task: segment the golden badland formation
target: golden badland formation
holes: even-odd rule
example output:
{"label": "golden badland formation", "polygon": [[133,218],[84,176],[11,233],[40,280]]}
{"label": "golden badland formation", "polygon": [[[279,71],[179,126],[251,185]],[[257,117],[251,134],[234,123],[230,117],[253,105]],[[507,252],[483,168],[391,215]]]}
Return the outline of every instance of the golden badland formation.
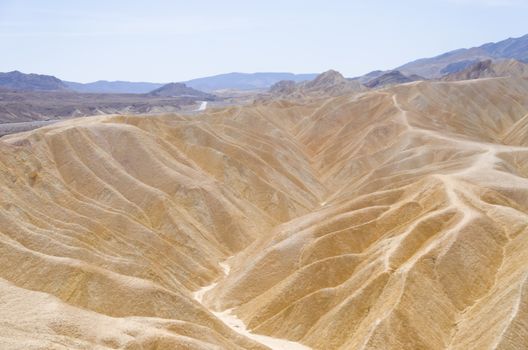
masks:
{"label": "golden badland formation", "polygon": [[[7,349],[266,349],[266,342],[247,335],[258,334],[290,341],[291,348],[341,349],[525,349],[528,340],[528,78],[511,77],[452,82],[415,82],[373,91],[359,91],[320,100],[289,101],[278,100],[208,111],[204,115],[112,116],[77,119],[0,139],[0,344]],[[240,319],[244,324],[232,326],[225,318]]]}

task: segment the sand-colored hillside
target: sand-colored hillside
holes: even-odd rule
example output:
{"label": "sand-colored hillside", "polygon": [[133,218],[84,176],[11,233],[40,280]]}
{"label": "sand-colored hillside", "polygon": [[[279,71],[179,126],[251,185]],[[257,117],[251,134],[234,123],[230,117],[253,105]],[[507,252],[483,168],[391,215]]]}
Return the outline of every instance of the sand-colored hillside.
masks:
{"label": "sand-colored hillside", "polygon": [[73,120],[0,139],[0,343],[11,349],[265,349],[267,344],[281,348],[346,349],[523,349],[528,342],[528,102],[528,78],[502,78],[455,82],[417,82],[371,92],[356,93],[314,102],[269,102],[241,108],[233,107],[196,116],[101,117]]}

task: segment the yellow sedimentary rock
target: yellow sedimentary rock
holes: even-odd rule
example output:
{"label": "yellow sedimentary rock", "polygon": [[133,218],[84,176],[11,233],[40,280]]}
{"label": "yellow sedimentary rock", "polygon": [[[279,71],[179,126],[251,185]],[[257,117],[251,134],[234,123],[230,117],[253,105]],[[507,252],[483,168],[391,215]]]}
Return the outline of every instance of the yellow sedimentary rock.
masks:
{"label": "yellow sedimentary rock", "polygon": [[266,343],[250,337],[220,317],[226,309],[239,318],[252,333],[297,342],[290,345],[316,349],[524,349],[528,340],[528,78],[498,78],[457,82],[420,82],[315,101],[269,101],[251,106],[226,108],[195,116],[170,115],[153,117],[110,116],[79,119],[0,139],[0,348],[13,349],[115,348],[136,349],[266,349]]}

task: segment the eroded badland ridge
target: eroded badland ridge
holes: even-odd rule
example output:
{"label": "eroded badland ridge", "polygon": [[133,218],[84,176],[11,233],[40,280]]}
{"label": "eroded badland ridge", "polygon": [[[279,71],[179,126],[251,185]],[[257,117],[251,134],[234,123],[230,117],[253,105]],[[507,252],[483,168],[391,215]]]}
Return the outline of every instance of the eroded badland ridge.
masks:
{"label": "eroded badland ridge", "polygon": [[[458,82],[415,82],[374,91],[361,91],[313,102],[270,101],[250,106],[211,110],[196,116],[110,116],[68,121],[0,139],[0,342],[13,349],[111,349],[265,349],[265,345],[236,332],[213,313],[230,309],[254,333],[294,341],[315,349],[522,349],[528,342],[528,264],[528,78],[493,78]],[[211,284],[211,288],[198,296],[194,293]]]}

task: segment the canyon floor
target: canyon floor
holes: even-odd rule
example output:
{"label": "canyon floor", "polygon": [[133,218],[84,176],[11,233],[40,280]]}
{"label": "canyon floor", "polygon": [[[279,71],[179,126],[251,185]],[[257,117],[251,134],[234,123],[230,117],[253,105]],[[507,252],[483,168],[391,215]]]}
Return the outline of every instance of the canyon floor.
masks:
{"label": "canyon floor", "polygon": [[457,82],[414,82],[374,91],[353,92],[337,97],[299,101],[269,100],[250,105],[208,109],[196,115],[171,114],[147,117],[120,115],[74,119],[0,138],[0,349],[403,349],[526,349],[528,336],[528,78],[491,78]]}

